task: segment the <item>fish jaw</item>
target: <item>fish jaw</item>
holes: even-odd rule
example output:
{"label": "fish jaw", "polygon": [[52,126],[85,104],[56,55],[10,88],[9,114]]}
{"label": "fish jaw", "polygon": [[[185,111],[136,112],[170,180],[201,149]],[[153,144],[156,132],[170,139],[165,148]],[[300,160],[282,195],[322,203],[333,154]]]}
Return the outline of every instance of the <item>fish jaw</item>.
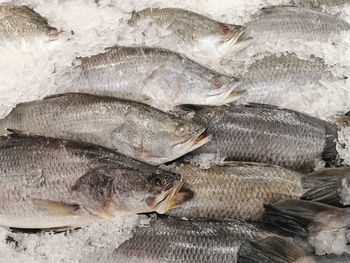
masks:
{"label": "fish jaw", "polygon": [[172,149],[173,154],[174,158],[172,159],[175,159],[181,156],[198,148],[205,144],[211,140],[212,136],[210,135],[205,134],[205,132],[206,128],[202,128],[198,133],[188,140],[186,142],[175,145]]}

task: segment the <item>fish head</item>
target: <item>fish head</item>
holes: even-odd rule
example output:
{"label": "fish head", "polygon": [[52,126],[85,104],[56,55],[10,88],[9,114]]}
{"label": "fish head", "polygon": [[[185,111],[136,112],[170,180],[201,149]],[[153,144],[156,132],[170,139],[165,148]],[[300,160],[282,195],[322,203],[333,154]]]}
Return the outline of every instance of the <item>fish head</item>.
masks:
{"label": "fish head", "polygon": [[209,141],[211,137],[205,133],[206,128],[190,120],[184,120],[180,118],[169,118],[167,122],[159,123],[158,124],[159,129],[154,127],[157,134],[154,138],[150,133],[150,137],[148,140],[149,143],[147,147],[154,154],[146,161],[154,164],[159,164],[168,162],[178,158],[194,150],[203,145]]}
{"label": "fish head", "polygon": [[211,29],[204,34],[197,38],[197,40],[193,47],[194,52],[199,52],[208,56],[223,57],[228,55],[239,51],[246,48],[252,43],[252,39],[245,37],[246,28],[242,26],[230,24],[218,23],[218,22],[211,25]]}
{"label": "fish head", "polygon": [[181,188],[183,183],[181,175],[151,167],[153,168],[137,169],[132,169],[126,172],[125,176],[121,177],[119,180],[115,180],[113,187],[115,193],[114,198],[118,198],[117,203],[121,201],[128,210],[138,213],[153,212],[164,213],[172,208],[176,205],[171,201]]}
{"label": "fish head", "polygon": [[180,118],[168,113],[163,112],[155,109],[150,110],[139,111],[135,117],[128,116],[127,128],[118,131],[116,134],[116,147],[121,148],[117,144],[122,141],[126,141],[125,148],[128,148],[128,155],[153,165],[157,165],[171,161],[201,146],[209,141],[210,137],[205,132],[205,127],[196,123],[192,120]]}
{"label": "fish head", "polygon": [[210,73],[202,76],[200,80],[196,82],[192,82],[189,78],[187,88],[186,99],[185,97],[181,100],[186,102],[186,104],[201,105],[212,105],[217,106],[226,104],[237,100],[244,91],[238,90],[238,87],[241,82],[237,78],[216,73]]}

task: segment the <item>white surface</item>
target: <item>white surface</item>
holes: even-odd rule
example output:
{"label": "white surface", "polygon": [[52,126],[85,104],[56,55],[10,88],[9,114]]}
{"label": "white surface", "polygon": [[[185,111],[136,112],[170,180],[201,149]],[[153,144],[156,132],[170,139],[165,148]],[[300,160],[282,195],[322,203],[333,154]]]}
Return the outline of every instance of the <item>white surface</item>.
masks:
{"label": "white surface", "polygon": [[[268,1],[258,0],[175,0],[171,1],[133,0],[101,0],[99,8],[93,0],[36,0],[20,1],[16,0],[17,3],[26,3],[49,20],[50,24],[65,31],[60,40],[49,45],[37,43],[25,46],[0,49],[0,117],[4,116],[17,103],[41,98],[55,91],[62,78],[63,73],[71,66],[76,56],[85,56],[101,52],[104,48],[117,44],[129,45],[134,44],[143,44],[154,45],[158,44],[158,36],[167,33],[151,31],[144,37],[138,31],[130,33],[126,21],[131,11],[138,10],[148,7],[177,7],[192,10],[225,22],[241,24],[249,19],[249,15],[268,3],[280,3],[284,1],[272,0]],[[123,220],[95,225],[69,233],[35,235],[31,234],[14,234],[0,229],[0,262],[97,262],[105,257],[130,234],[130,227],[136,221],[135,217]],[[269,40],[262,46],[251,48],[246,52],[249,56],[241,59],[248,59],[255,54],[265,50],[276,51],[292,50],[297,52],[300,57],[307,57],[312,53],[323,58],[331,65],[335,65],[334,70],[338,73],[349,74],[350,62],[350,42],[348,38],[339,38],[336,45],[316,43],[286,43]],[[350,86],[348,81],[346,86],[329,85],[327,89],[315,94],[314,100],[308,105],[300,105],[300,110],[308,112],[313,115],[325,118],[350,110]],[[203,60],[222,71],[233,74],[238,68],[231,63],[241,64],[239,60],[228,59],[223,62],[220,69],[218,61],[210,61],[210,57]],[[343,131],[339,139],[349,145],[344,149],[340,149],[343,158],[350,164],[350,128]],[[335,13],[341,12],[342,17],[350,22],[350,7],[347,6],[340,11],[336,9],[331,11]],[[5,239],[8,234],[18,241],[18,248],[12,243],[6,244]],[[184,51],[190,55],[190,50]],[[73,31],[74,35],[69,34]]]}

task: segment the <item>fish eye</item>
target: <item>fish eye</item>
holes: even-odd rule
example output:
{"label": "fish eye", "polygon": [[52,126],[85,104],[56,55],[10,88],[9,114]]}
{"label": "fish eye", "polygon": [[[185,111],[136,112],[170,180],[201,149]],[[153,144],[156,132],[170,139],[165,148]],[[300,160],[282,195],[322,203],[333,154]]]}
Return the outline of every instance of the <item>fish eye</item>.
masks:
{"label": "fish eye", "polygon": [[218,79],[214,79],[213,78],[212,83],[213,88],[218,89],[222,87],[223,85],[222,81],[221,81]]}
{"label": "fish eye", "polygon": [[163,185],[164,183],[163,179],[158,176],[159,175],[155,176],[154,174],[148,179],[150,180],[148,180],[151,185],[154,186],[159,187]]}
{"label": "fish eye", "polygon": [[220,28],[220,34],[225,35],[226,35],[231,32],[231,30],[229,26],[224,24],[224,26],[223,24]]}
{"label": "fish eye", "polygon": [[184,124],[180,124],[176,126],[175,130],[175,134],[178,136],[182,136],[187,133],[187,129],[185,125]]}

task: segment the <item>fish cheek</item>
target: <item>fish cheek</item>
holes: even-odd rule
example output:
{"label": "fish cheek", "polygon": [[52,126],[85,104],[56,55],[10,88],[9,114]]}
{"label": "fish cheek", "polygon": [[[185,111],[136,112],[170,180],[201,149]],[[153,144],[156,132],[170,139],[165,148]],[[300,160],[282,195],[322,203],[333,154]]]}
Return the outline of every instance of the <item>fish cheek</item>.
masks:
{"label": "fish cheek", "polygon": [[[99,168],[89,172],[80,178],[78,180],[72,187],[72,191],[74,198],[76,198],[79,203],[85,207],[90,211],[98,215],[105,216],[112,216],[116,208],[116,204],[113,199],[113,182],[116,178],[115,176],[111,175],[104,169],[99,169]],[[112,172],[115,173],[115,170]]]}

